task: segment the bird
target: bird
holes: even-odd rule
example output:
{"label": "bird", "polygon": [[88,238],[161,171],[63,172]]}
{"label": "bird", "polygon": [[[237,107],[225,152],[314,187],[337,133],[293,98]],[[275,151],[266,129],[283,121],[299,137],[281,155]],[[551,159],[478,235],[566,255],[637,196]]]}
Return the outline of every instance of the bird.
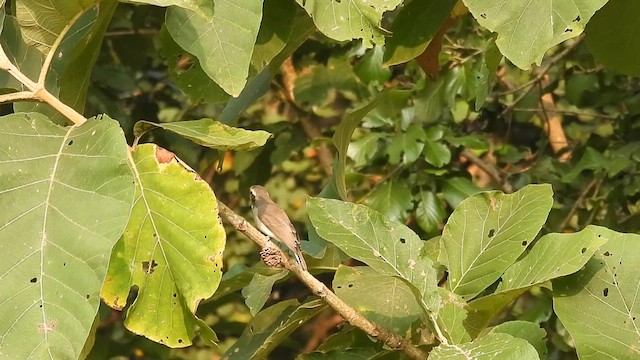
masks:
{"label": "bird", "polygon": [[307,271],[307,266],[300,247],[300,241],[297,233],[288,216],[270,197],[266,189],[262,186],[258,185],[250,186],[251,209],[258,229],[265,235],[282,243],[292,251],[302,270]]}

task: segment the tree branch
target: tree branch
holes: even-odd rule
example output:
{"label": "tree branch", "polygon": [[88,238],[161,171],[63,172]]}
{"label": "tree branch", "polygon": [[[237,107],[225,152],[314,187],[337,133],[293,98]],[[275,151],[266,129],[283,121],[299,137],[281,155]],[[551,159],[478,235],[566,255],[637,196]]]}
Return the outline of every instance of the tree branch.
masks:
{"label": "tree branch", "polygon": [[460,155],[475,164],[491,177],[495,182],[499,185],[503,192],[508,193],[513,193],[513,188],[511,184],[502,176],[497,168],[478,157],[469,150],[465,148]]}
{"label": "tree branch", "polygon": [[220,214],[230,225],[247,236],[251,240],[257,244],[261,249],[270,248],[270,250],[277,252],[280,257],[282,265],[291,272],[317,296],[324,299],[333,309],[352,325],[357,327],[369,335],[384,343],[395,350],[401,351],[413,359],[426,359],[428,355],[409,342],[403,337],[365,318],[339,298],[324,284],[311,275],[308,271],[303,271],[295,261],[291,261],[290,257],[283,252],[277,247],[268,245],[269,237],[264,235],[241,216],[237,214],[223,203],[218,202]]}

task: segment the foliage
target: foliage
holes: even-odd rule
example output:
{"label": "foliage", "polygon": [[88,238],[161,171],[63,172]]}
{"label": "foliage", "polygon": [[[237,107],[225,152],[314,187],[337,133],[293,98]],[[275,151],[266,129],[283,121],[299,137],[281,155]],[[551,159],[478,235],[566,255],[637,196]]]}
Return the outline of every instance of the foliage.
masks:
{"label": "foliage", "polygon": [[[635,22],[640,7],[629,0],[600,0],[572,3],[541,1],[496,3],[488,0],[369,0],[68,1],[0,0],[0,102],[0,153],[0,248],[5,254],[0,269],[0,358],[112,358],[120,356],[159,358],[404,358],[411,350],[378,341],[387,329],[430,359],[637,357],[636,295],[640,272],[636,265],[640,212],[640,103]],[[311,274],[325,283],[327,290],[302,287],[294,270],[269,268],[259,261],[259,249],[223,223],[223,204],[248,217],[248,186],[263,183],[299,229]],[[374,323],[378,335],[355,323],[345,324],[333,313],[338,298],[352,314]]]}

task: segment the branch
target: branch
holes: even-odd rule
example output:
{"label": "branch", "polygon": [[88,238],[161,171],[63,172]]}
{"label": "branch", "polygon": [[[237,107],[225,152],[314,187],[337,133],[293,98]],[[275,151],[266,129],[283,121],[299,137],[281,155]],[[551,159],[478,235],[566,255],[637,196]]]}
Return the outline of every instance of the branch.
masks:
{"label": "branch", "polygon": [[72,108],[62,102],[46,90],[43,82],[42,84],[34,82],[19,70],[8,58],[2,46],[0,46],[0,69],[7,71],[13,77],[22,83],[29,91],[23,91],[12,94],[5,95],[1,100],[8,99],[16,100],[31,99],[42,101],[48,104],[77,125],[81,125],[88,120]]}
{"label": "branch", "polygon": [[412,344],[405,340],[405,338],[365,318],[339,298],[324,284],[311,275],[308,271],[303,271],[295,261],[291,261],[290,257],[283,252],[277,247],[268,245],[269,237],[264,235],[241,216],[236,213],[221,202],[218,202],[220,214],[228,223],[236,229],[244,234],[262,249],[268,248],[279,255],[283,266],[290,271],[317,296],[324,299],[333,309],[352,325],[358,327],[367,334],[386,344],[393,349],[401,351],[413,359],[426,359],[427,355]]}
{"label": "branch", "polygon": [[478,157],[469,150],[465,148],[460,155],[464,157],[468,160],[475,164],[479,167],[486,173],[501,187],[502,191],[508,194],[513,193],[513,188],[511,184],[502,176],[497,168]]}
{"label": "branch", "polygon": [[18,92],[1,95],[0,96],[0,103],[14,102],[20,100],[37,100],[32,92],[28,91],[22,91]]}

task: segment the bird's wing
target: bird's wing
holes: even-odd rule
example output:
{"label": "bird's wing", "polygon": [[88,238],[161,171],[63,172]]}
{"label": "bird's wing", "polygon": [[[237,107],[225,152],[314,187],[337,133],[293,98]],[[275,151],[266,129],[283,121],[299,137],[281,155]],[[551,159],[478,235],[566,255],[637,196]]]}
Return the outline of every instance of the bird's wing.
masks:
{"label": "bird's wing", "polygon": [[269,204],[261,209],[259,216],[262,220],[263,224],[267,225],[272,232],[277,238],[291,249],[294,250],[299,244],[297,233],[293,225],[284,211],[276,205],[272,204]]}

